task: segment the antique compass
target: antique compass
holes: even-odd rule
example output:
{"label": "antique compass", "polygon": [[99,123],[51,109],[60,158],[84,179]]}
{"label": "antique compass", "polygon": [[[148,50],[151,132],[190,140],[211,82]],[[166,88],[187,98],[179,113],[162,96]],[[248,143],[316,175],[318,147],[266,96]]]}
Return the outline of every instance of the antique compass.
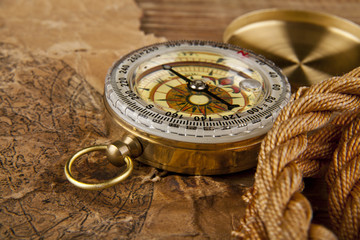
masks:
{"label": "antique compass", "polygon": [[[286,105],[290,97],[290,86],[286,78],[272,62],[247,50],[229,44],[203,41],[173,41],[149,46],[137,50],[120,59],[110,69],[106,78],[104,99],[109,137],[116,142],[106,146],[96,146],[84,149],[75,154],[67,163],[65,167],[66,176],[76,186],[87,189],[98,189],[111,186],[127,177],[132,169],[132,158],[158,168],[178,173],[208,175],[238,172],[255,166],[257,152],[261,139],[271,127],[280,110]],[[109,160],[117,166],[126,166],[120,176],[102,183],[94,184],[80,182],[72,176],[71,165],[83,154],[98,150],[106,150]]]}

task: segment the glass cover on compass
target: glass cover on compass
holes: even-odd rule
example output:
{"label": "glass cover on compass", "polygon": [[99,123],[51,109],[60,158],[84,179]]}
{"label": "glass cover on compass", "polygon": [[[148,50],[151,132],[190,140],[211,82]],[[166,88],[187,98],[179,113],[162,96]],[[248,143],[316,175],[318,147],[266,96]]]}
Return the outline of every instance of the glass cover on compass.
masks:
{"label": "glass cover on compass", "polygon": [[148,104],[153,104],[155,108],[172,114],[176,114],[179,118],[193,117],[197,117],[202,120],[209,119],[220,118],[232,113],[239,113],[252,108],[264,96],[264,81],[260,73],[253,69],[243,62],[233,58],[209,52],[189,51],[177,51],[160,55],[140,65],[135,71],[134,88],[138,95]]}
{"label": "glass cover on compass", "polygon": [[278,112],[288,101],[290,94],[289,84],[278,68],[271,62],[253,53],[235,46],[220,43],[197,41],[178,41],[153,45],[133,52],[116,63],[107,78],[105,85],[105,98],[117,117],[140,130],[153,135],[185,142],[222,143],[240,141],[262,135],[269,130]]}

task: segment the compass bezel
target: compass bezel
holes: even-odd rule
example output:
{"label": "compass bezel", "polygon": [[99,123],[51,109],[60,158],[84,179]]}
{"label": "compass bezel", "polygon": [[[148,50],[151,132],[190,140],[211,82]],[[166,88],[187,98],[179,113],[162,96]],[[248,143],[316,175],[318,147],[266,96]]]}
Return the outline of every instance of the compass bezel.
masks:
{"label": "compass bezel", "polygon": [[[200,142],[206,144],[237,142],[264,135],[271,127],[280,109],[284,107],[289,100],[290,96],[290,85],[280,69],[271,62],[252,52],[233,45],[208,41],[175,41],[156,44],[139,49],[123,57],[115,63],[110,69],[106,78],[105,85],[105,100],[113,113],[123,121],[135,128],[154,136],[176,141],[194,143]],[[261,73],[267,84],[267,91],[262,101],[255,107],[244,112],[232,114],[218,119],[203,119],[199,118],[187,119],[179,119],[166,113],[161,113],[161,111],[156,111],[139,97],[134,89],[134,85],[135,71],[140,64],[160,54],[177,50],[209,51],[240,59],[250,64]]]}

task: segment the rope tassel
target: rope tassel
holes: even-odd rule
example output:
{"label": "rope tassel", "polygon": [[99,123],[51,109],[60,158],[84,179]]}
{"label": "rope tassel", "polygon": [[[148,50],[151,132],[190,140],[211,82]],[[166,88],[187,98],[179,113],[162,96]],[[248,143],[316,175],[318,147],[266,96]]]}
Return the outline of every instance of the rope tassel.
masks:
{"label": "rope tassel", "polygon": [[[239,228],[232,234],[241,239],[315,239],[319,240],[344,239],[360,239],[360,67],[341,77],[334,77],[311,87],[303,87],[293,94],[292,99],[288,105],[282,110],[272,128],[262,142],[254,185],[243,198],[249,203]],[[309,177],[320,173],[325,165],[327,169],[327,174],[326,178],[329,190],[329,212],[333,228],[333,232],[319,225],[311,224],[312,212],[310,203],[301,192],[303,188],[303,177]]]}

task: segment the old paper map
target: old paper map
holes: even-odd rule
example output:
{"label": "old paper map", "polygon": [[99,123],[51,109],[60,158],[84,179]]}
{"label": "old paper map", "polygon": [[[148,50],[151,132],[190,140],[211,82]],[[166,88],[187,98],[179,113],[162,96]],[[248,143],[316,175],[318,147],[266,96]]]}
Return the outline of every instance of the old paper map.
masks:
{"label": "old paper map", "polygon": [[[102,191],[89,191],[78,189],[66,180],[63,168],[67,159],[78,150],[89,145],[108,143],[103,117],[102,90],[103,77],[111,63],[121,55],[131,50],[163,39],[145,35],[138,30],[140,13],[133,1],[108,1],[100,6],[98,1],[6,1],[1,1],[0,16],[0,161],[0,239],[205,239],[228,239],[242,214],[245,205],[240,199],[244,189],[251,184],[251,172],[230,176],[216,177],[185,176],[162,172],[137,162],[133,175],[123,183]],[[88,161],[79,170],[89,171],[90,177],[102,179],[107,177],[107,172],[93,171],[91,167],[97,164],[95,155],[94,162]],[[119,22],[107,20],[107,15],[122,17]],[[104,28],[102,20],[110,24]]]}
{"label": "old paper map", "polygon": [[1,44],[0,52],[1,86],[1,107],[2,115],[0,123],[1,143],[1,176],[1,195],[0,206],[1,236],[6,238],[63,237],[72,238],[78,235],[101,236],[130,236],[138,232],[142,226],[151,201],[153,190],[153,184],[141,184],[141,180],[135,177],[129,180],[126,184],[117,186],[106,191],[96,192],[80,191],[67,183],[63,174],[63,165],[69,155],[85,144],[92,144],[96,141],[105,141],[105,136],[102,115],[102,105],[100,95],[96,92],[65,62],[41,56],[36,56],[23,52],[9,44]]}
{"label": "old paper map", "polygon": [[65,161],[80,148],[97,143],[107,142],[103,120],[101,96],[67,64],[63,61],[29,53],[11,44],[0,43],[1,98],[0,107],[2,114],[0,120],[1,147],[0,154],[0,179],[1,183],[0,212],[0,234],[1,238],[32,239],[42,238],[59,239],[88,238],[92,239],[107,238],[121,239],[176,238],[190,237],[202,239],[223,236],[230,236],[231,230],[243,208],[243,203],[235,200],[240,198],[244,187],[236,183],[236,177],[218,177],[180,176],[172,174],[165,175],[158,182],[151,179],[154,169],[137,163],[133,176],[114,187],[101,191],[88,191],[75,188],[65,178],[63,168]]}

